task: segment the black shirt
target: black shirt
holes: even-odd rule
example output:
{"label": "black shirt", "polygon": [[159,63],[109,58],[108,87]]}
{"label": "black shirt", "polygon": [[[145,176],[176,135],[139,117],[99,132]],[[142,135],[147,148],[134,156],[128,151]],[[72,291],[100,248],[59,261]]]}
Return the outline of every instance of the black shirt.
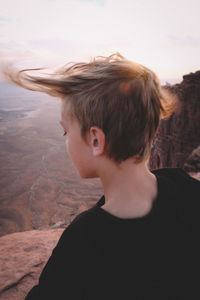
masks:
{"label": "black shirt", "polygon": [[32,288],[25,300],[38,299],[100,300],[114,299],[130,300],[150,299],[169,300],[200,299],[199,284],[199,272],[200,250],[199,240],[200,220],[200,182],[190,176],[179,168],[164,168],[151,171],[156,175],[158,187],[158,195],[154,202],[151,211],[143,217],[128,219],[124,219],[113,215],[101,208],[105,201],[104,196],[91,208],[78,215],[64,231],[60,238],[40,276],[38,285]]}

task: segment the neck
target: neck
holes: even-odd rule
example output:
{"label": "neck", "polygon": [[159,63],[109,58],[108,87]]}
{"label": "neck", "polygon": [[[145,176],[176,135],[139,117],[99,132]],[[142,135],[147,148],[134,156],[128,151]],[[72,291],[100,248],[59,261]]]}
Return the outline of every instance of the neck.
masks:
{"label": "neck", "polygon": [[147,162],[143,162],[138,164],[133,163],[132,160],[129,159],[121,163],[118,167],[116,164],[110,166],[101,174],[100,178],[102,182],[104,190],[105,199],[105,203],[103,206],[105,209],[117,215],[121,214],[121,216],[128,217],[128,216],[135,217],[143,215],[147,213],[151,209],[153,201],[154,201],[158,193],[157,188],[157,182],[156,178],[154,174],[150,172],[147,166]]}

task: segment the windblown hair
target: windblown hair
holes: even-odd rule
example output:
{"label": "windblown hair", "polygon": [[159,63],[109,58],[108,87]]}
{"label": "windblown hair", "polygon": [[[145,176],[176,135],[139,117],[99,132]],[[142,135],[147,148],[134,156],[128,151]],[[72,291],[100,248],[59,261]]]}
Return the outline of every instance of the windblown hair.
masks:
{"label": "windblown hair", "polygon": [[105,154],[118,163],[131,157],[134,157],[136,163],[148,158],[150,153],[152,142],[155,135],[161,118],[168,118],[175,109],[176,105],[176,101],[172,101],[169,97],[165,98],[156,74],[146,67],[128,60],[119,53],[116,53],[108,57],[99,56],[95,58],[88,63],[76,63],[64,66],[49,76],[34,76],[27,73],[31,71],[42,70],[42,68],[38,69],[26,69],[15,72],[11,69],[4,72],[10,80],[24,88],[37,91],[44,92],[52,96],[58,97],[70,104],[70,114],[79,121],[83,138],[85,137],[91,126],[97,126],[103,130],[106,140]]}

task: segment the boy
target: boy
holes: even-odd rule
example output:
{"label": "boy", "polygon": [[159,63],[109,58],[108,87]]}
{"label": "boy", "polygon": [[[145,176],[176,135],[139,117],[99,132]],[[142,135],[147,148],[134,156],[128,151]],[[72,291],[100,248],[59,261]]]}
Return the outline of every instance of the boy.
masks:
{"label": "boy", "polygon": [[78,215],[65,230],[41,274],[37,285],[31,289],[25,299],[68,299],[72,300],[127,299],[199,299],[197,295],[197,279],[193,276],[198,267],[200,248],[197,240],[199,229],[200,183],[180,169],[163,169],[150,171],[147,166],[153,139],[161,118],[169,117],[175,106],[164,98],[156,75],[146,67],[132,62],[117,53],[108,57],[99,57],[88,63],[80,63],[60,70],[51,78],[31,76],[22,71],[16,76],[10,72],[9,76],[16,83],[26,88],[45,92],[62,99],[62,116],[60,122],[64,130],[68,152],[81,177],[86,178],[100,177],[105,193],[94,206]]}

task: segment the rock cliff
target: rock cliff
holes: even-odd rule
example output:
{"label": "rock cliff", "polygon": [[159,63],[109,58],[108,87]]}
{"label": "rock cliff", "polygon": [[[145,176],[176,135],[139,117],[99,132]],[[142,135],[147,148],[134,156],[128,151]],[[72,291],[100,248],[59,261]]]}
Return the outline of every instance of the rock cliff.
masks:
{"label": "rock cliff", "polygon": [[194,149],[187,159],[183,167],[183,169],[187,172],[191,172],[196,173],[200,172],[200,146],[199,146],[195,149]]}
{"label": "rock cliff", "polygon": [[[150,169],[153,169],[165,167],[179,167],[184,168],[184,165],[192,152],[195,149],[200,145],[200,71],[184,75],[181,84],[167,85],[164,87],[173,94],[176,94],[180,100],[179,107],[168,120],[161,120],[154,143],[152,150],[150,162]],[[189,167],[187,167],[187,171],[192,171]]]}

